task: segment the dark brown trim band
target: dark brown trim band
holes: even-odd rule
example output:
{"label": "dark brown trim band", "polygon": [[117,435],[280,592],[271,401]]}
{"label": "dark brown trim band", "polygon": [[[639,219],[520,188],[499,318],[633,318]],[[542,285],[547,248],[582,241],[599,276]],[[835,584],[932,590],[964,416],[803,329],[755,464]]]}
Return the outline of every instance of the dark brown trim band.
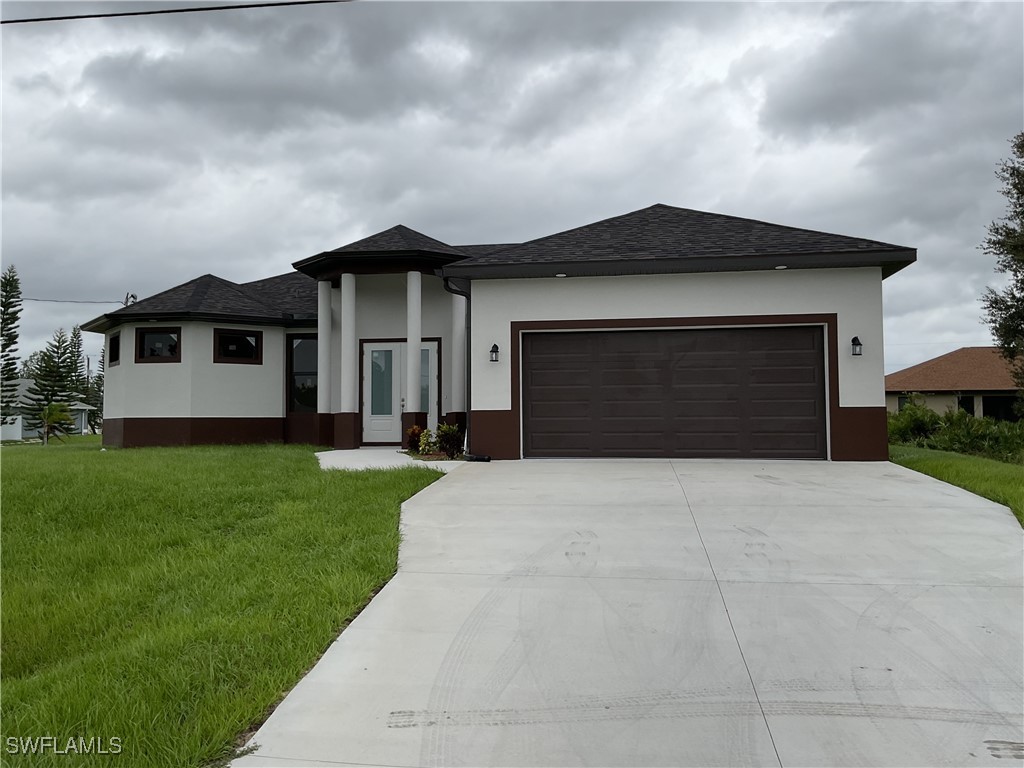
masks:
{"label": "dark brown trim band", "polygon": [[138,418],[103,419],[103,445],[108,447],[131,448],[135,447],[233,444],[281,443],[285,433],[285,419],[272,417],[142,417]]}

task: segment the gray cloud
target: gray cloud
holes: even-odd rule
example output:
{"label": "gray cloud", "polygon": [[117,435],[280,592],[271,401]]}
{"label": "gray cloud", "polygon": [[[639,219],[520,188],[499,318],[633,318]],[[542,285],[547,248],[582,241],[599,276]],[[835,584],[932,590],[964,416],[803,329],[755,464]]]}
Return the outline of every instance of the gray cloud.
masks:
{"label": "gray cloud", "polygon": [[[1009,5],[878,4],[858,5],[663,3],[361,3],[357,4],[3,27],[3,260],[17,264],[28,295],[107,300],[131,291],[145,296],[209,271],[244,281],[286,271],[292,261],[401,222],[450,242],[523,240],[661,201],[918,246],[921,262],[885,283],[889,369],[944,351],[942,345],[987,338],[975,298],[993,277],[991,263],[976,250],[986,224],[1003,211],[992,170],[1021,124],[1021,8]],[[38,347],[55,326],[84,321],[102,308],[40,304],[25,311],[22,350]],[[4,16],[59,12],[63,5],[4,4]],[[125,3],[87,6],[123,10]]]}

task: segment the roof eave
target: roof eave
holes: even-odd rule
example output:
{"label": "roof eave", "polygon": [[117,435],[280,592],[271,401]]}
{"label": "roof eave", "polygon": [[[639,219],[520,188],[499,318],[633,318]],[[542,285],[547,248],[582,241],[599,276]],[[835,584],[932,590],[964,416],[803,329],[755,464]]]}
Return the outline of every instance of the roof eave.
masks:
{"label": "roof eave", "polygon": [[301,321],[288,314],[283,314],[279,317],[274,317],[204,312],[145,312],[120,314],[114,313],[103,315],[80,326],[82,330],[98,333],[104,333],[122,325],[137,323],[188,321],[213,322],[244,325],[289,326]]}
{"label": "roof eave", "polygon": [[882,269],[882,277],[886,278],[916,261],[916,249],[900,249],[891,251],[874,251],[867,253],[833,253],[768,256],[762,254],[746,256],[688,258],[656,258],[631,260],[536,262],[512,264],[453,264],[443,267],[442,276],[483,279],[554,277],[557,273],[570,277],[749,271],[765,271],[784,266],[788,269],[824,269],[878,267]]}
{"label": "roof eave", "polygon": [[466,257],[419,250],[402,250],[400,251],[383,251],[349,252],[326,251],[293,263],[293,268],[302,273],[319,280],[335,279],[344,273],[363,274],[381,274],[414,271],[432,271],[464,259]]}

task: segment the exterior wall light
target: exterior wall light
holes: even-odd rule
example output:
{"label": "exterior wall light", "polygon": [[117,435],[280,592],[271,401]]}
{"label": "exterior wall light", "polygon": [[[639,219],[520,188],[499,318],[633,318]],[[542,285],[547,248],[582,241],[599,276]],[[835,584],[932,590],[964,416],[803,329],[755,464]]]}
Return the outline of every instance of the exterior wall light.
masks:
{"label": "exterior wall light", "polygon": [[489,352],[489,358],[490,362],[495,363],[499,361],[499,348],[497,344],[493,344]]}
{"label": "exterior wall light", "polygon": [[861,356],[863,353],[863,345],[859,337],[856,336],[851,339],[852,355],[855,356]]}

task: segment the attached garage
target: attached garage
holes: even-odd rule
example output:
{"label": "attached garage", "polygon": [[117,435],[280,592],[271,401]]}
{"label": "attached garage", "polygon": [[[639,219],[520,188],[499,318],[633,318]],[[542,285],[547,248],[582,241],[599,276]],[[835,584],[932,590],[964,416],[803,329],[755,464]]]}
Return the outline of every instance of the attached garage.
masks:
{"label": "attached garage", "polygon": [[522,338],[522,378],[523,450],[526,457],[823,458],[827,456],[824,334],[821,326],[667,329],[525,333]]}

